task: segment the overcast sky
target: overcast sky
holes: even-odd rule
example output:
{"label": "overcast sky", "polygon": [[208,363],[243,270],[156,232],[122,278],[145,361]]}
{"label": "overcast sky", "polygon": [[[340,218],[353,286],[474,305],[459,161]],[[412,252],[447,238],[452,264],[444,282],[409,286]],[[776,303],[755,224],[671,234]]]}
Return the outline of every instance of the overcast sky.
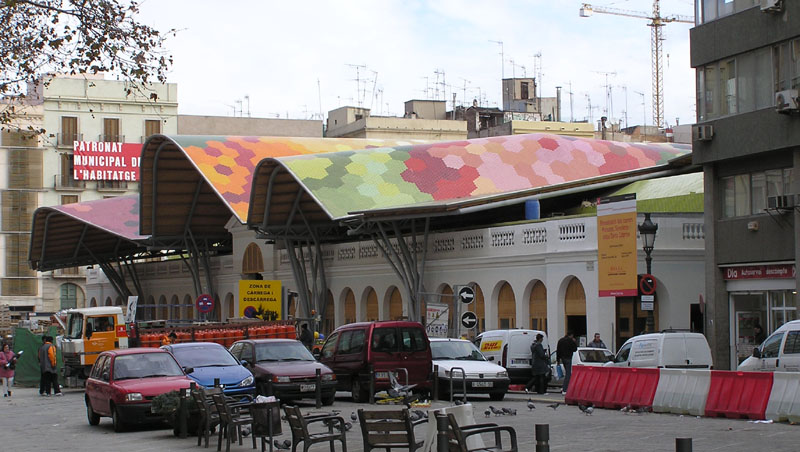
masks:
{"label": "overcast sky", "polygon": [[[174,27],[180,31],[166,43],[175,61],[168,81],[178,84],[180,114],[235,115],[270,117],[309,119],[344,105],[371,107],[373,115],[402,115],[405,100],[431,98],[447,99],[450,111],[454,91],[459,105],[479,98],[483,106],[501,106],[501,78],[541,75],[542,96],[554,98],[557,86],[562,86],[562,119],[587,120],[590,97],[595,121],[605,114],[625,124],[625,109],[628,124],[652,123],[651,58],[649,20],[597,13],[588,18],[578,17],[582,2],[569,0],[488,1],[466,0],[401,0],[275,1],[145,0],[139,19],[163,31]],[[694,72],[689,66],[689,24],[671,23],[664,27],[665,120],[671,125],[695,121]],[[652,13],[653,0],[602,0],[592,5]],[[662,15],[693,15],[693,0],[662,0]],[[606,78],[612,87],[610,103],[606,95]]]}

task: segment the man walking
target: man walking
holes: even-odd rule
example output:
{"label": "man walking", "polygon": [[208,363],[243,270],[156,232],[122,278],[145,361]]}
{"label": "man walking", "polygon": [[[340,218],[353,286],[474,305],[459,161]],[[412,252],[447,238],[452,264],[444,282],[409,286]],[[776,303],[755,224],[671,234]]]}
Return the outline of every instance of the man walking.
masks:
{"label": "man walking", "polygon": [[542,343],[544,336],[541,334],[536,334],[536,340],[531,344],[532,364],[531,370],[532,372],[532,377],[526,385],[526,392],[529,392],[533,390],[540,394],[545,394],[547,391],[547,379],[546,377],[549,367],[547,360],[547,355],[543,347]]}
{"label": "man walking", "polygon": [[559,363],[563,364],[565,373],[562,389],[562,395],[566,395],[571,377],[571,363],[573,354],[577,349],[577,345],[572,331],[568,331],[566,335],[559,340],[557,344],[557,358]]}
{"label": "man walking", "polygon": [[308,325],[304,323],[301,327],[301,331],[299,339],[302,344],[308,349],[311,350],[313,346],[314,342],[314,334],[309,330]]}
{"label": "man walking", "polygon": [[51,388],[56,396],[62,396],[58,381],[56,361],[56,351],[55,347],[52,343],[52,337],[48,336],[43,336],[44,343],[39,350],[39,360],[43,383],[40,387],[40,395],[45,396],[50,396]]}
{"label": "man walking", "polygon": [[597,348],[607,348],[603,341],[601,340],[599,332],[594,334],[594,339],[587,345],[588,347]]}

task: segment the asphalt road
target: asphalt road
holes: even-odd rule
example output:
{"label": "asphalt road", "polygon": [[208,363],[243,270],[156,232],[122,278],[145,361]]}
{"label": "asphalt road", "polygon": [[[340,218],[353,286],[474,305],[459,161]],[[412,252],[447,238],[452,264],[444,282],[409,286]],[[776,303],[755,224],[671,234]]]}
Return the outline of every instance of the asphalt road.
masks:
{"label": "asphalt road", "polygon": [[[550,424],[550,448],[554,451],[675,451],[675,437],[691,437],[695,451],[800,451],[800,426],[783,423],[759,424],[741,420],[660,414],[628,414],[617,411],[597,409],[592,416],[585,415],[576,407],[563,405],[554,410],[546,405],[564,398],[558,393],[534,398],[535,410],[526,409],[527,397],[523,394],[510,394],[504,402],[493,402],[477,397],[470,400],[474,408],[476,422],[492,422],[515,427],[521,451],[534,451],[534,424]],[[181,439],[173,436],[172,430],[165,425],[137,427],[122,433],[114,433],[110,418],[103,418],[99,426],[93,427],[87,424],[82,390],[65,388],[63,397],[40,397],[34,388],[15,388],[12,398],[0,399],[0,451],[80,451],[84,452],[135,451],[171,451],[198,450],[195,437]],[[347,422],[355,409],[370,407],[365,404],[354,404],[342,393],[333,406],[318,410],[306,403],[303,412],[314,412],[339,410]],[[353,429],[348,432],[348,451],[363,451],[358,424],[354,422]],[[487,420],[483,413],[490,405],[517,410],[517,415],[493,416]],[[242,446],[232,446],[231,451],[252,451],[247,437]],[[326,444],[312,446],[311,451],[328,451]],[[434,402],[433,408],[448,406],[448,402]],[[375,406],[374,409],[391,409],[393,406]],[[208,450],[216,450],[215,438]],[[278,440],[290,438],[285,432]],[[288,432],[288,425],[284,422],[283,431]]]}

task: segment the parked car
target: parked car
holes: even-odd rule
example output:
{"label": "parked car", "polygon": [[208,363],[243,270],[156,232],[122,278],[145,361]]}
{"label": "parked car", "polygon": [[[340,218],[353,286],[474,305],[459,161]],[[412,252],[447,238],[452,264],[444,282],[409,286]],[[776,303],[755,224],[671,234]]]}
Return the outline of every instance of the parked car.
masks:
{"label": "parked car", "polygon": [[541,333],[544,337],[542,345],[549,355],[549,345],[546,332],[538,330],[514,329],[507,330],[491,330],[480,334],[480,350],[487,359],[503,367],[507,370],[512,384],[525,384],[531,379],[531,344],[535,341],[536,335]]}
{"label": "parked car", "polygon": [[628,339],[618,351],[613,361],[605,364],[606,366],[627,367],[687,368],[696,368],[707,369],[712,368],[712,359],[709,345],[704,334],[678,331],[664,331],[659,333],[642,334]]}
{"label": "parked car", "polygon": [[[606,363],[614,360],[614,354],[609,350],[604,348],[580,347],[573,353],[572,362],[572,366],[604,366]],[[550,356],[551,373],[552,377],[548,383],[551,386],[563,387],[564,373],[563,364],[557,364],[557,353],[553,352]]]}
{"label": "parked car", "polygon": [[335,372],[338,390],[350,391],[355,402],[367,401],[369,397],[369,382],[374,370],[375,390],[380,391],[390,387],[389,371],[396,372],[397,380],[404,385],[406,381],[406,373],[400,369],[407,371],[408,383],[415,386],[414,391],[430,392],[432,361],[428,338],[422,323],[408,321],[381,321],[348,324],[340,327],[330,334],[322,348],[319,360]]}
{"label": "parked car", "polygon": [[316,398],[316,370],[320,370],[321,378],[322,404],[327,405],[333,404],[336,390],[336,376],[330,368],[316,361],[313,355],[298,340],[288,339],[259,339],[238,341],[231,346],[230,351],[256,378],[256,392],[260,395],[274,395],[282,401],[306,398]]}
{"label": "parked car", "polygon": [[460,339],[438,338],[431,338],[430,341],[433,364],[438,366],[439,393],[446,399],[449,395],[452,379],[453,395],[463,394],[465,383],[467,394],[488,394],[493,401],[500,401],[505,397],[510,381],[506,369],[487,360],[484,356],[472,342]]}
{"label": "parked car", "polygon": [[243,366],[239,362],[225,347],[219,344],[210,342],[193,342],[191,343],[182,343],[162,346],[161,348],[171,353],[184,370],[187,376],[197,382],[198,385],[208,388],[213,387],[217,378],[226,395],[249,394],[255,394],[255,381],[251,372]]}
{"label": "parked car", "polygon": [[800,320],[795,320],[786,323],[777,329],[758,346],[754,348],[753,355],[744,360],[736,369],[742,371],[767,371],[800,372]]}
{"label": "parked car", "polygon": [[98,425],[101,417],[111,417],[115,432],[121,432],[129,424],[154,422],[164,420],[164,418],[151,412],[151,402],[154,397],[172,391],[188,388],[193,380],[186,377],[180,366],[172,355],[164,350],[153,348],[131,348],[106,351],[101,353],[90,371],[86,384],[85,399],[88,421],[90,425]]}

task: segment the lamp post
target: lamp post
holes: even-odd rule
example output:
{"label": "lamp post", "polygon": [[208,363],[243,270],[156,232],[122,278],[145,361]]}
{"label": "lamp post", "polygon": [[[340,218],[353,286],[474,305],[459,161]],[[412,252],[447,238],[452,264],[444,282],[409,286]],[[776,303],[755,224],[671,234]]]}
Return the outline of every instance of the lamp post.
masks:
{"label": "lamp post", "polygon": [[[650,213],[645,213],[645,219],[638,227],[642,242],[642,246],[646,256],[646,270],[647,274],[652,274],[651,267],[652,260],[651,256],[654,246],[655,239],[658,228],[658,225],[652,222],[650,217]],[[646,328],[648,332],[654,332],[654,319],[653,310],[647,310]],[[652,308],[656,308],[654,304]]]}

